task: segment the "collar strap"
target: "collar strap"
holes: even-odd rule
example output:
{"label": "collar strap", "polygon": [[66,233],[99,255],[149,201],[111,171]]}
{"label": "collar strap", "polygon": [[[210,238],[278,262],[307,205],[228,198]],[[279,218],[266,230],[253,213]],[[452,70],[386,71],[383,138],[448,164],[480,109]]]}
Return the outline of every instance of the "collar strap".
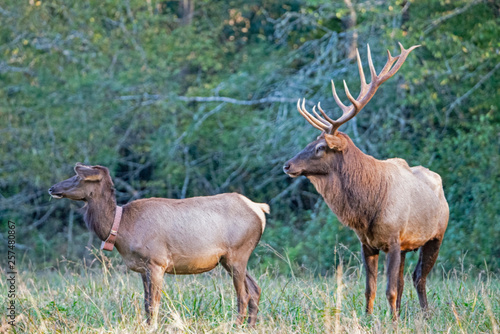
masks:
{"label": "collar strap", "polygon": [[116,208],[114,220],[110,233],[108,237],[105,241],[102,242],[101,246],[101,250],[112,251],[114,247],[114,245],[118,232],[121,220],[123,209],[121,206],[117,206]]}

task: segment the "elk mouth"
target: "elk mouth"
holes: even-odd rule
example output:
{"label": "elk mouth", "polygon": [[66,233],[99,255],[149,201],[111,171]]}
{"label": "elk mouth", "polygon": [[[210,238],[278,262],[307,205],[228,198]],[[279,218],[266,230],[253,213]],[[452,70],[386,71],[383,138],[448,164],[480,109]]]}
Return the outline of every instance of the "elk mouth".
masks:
{"label": "elk mouth", "polygon": [[286,172],[287,175],[293,178],[295,178],[302,175],[302,172]]}
{"label": "elk mouth", "polygon": [[63,194],[61,191],[60,193],[54,192],[53,191],[49,189],[48,193],[49,193],[50,196],[54,198],[59,199],[63,198]]}

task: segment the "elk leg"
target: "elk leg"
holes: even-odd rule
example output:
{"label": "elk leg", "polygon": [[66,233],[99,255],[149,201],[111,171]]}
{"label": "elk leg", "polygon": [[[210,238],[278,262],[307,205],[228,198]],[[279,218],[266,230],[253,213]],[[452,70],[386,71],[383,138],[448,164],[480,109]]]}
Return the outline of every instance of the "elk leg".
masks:
{"label": "elk leg", "polygon": [[366,274],[366,286],[365,290],[366,304],[366,314],[372,314],[377,287],[378,259],[379,257],[379,250],[370,247],[366,245],[362,244],[362,251],[364,263]]}
{"label": "elk leg", "polygon": [[400,264],[399,268],[398,287],[397,300],[396,307],[399,315],[401,311],[400,306],[401,308],[401,303],[402,295],[404,287],[404,273],[405,259],[406,253],[405,251],[401,251]]}
{"label": "elk leg", "polygon": [[388,280],[387,285],[386,294],[390,307],[393,320],[397,320],[398,315],[397,312],[397,303],[399,272],[400,265],[401,261],[401,253],[400,246],[397,242],[389,246],[389,250],[387,254],[387,278]]}
{"label": "elk leg", "polygon": [[249,315],[248,322],[250,326],[254,327],[257,319],[258,307],[260,299],[261,292],[261,288],[257,284],[253,278],[247,272],[246,277],[246,290],[250,293],[250,298],[248,306]]}
{"label": "elk leg", "polygon": [[441,243],[441,239],[435,239],[429,241],[421,247],[419,258],[417,265],[413,274],[413,279],[414,285],[417,291],[421,308],[426,310],[428,306],[426,292],[426,278],[433,266],[438,256],[439,250]]}
{"label": "elk leg", "polygon": [[237,297],[238,316],[237,318],[236,325],[242,325],[245,318],[248,304],[250,299],[250,295],[247,291],[246,282],[245,284],[246,274],[246,262],[244,265],[240,263],[230,263],[226,260],[222,259],[221,263],[223,266],[233,278],[233,283],[236,291]]}
{"label": "elk leg", "polygon": [[162,284],[163,284],[163,278],[164,272],[161,267],[157,266],[148,266],[145,272],[141,274],[143,281],[144,288],[145,294],[145,309],[147,317],[147,323],[150,325],[156,325],[157,318],[160,304]]}

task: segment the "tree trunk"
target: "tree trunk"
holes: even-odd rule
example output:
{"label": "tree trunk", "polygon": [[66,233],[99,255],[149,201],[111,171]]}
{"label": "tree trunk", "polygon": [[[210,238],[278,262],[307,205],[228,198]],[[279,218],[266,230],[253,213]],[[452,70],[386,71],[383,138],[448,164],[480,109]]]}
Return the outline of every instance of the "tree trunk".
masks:
{"label": "tree trunk", "polygon": [[355,10],[351,0],[344,0],[344,1],[350,12],[349,18],[345,22],[345,29],[348,36],[346,40],[349,46],[348,45],[347,57],[350,59],[354,59],[356,56],[357,43],[358,37],[358,31],[354,28],[356,24],[357,18]]}
{"label": "tree trunk", "polygon": [[182,20],[182,25],[190,25],[192,21],[194,10],[194,0],[181,0],[181,8],[182,14],[181,12]]}

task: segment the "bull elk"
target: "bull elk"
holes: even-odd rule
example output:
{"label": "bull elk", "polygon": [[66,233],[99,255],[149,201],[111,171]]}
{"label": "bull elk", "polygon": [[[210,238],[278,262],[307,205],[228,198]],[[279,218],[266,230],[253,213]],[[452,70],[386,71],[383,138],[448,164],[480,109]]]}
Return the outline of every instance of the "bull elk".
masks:
{"label": "bull elk", "polygon": [[[164,274],[198,274],[212,270],[220,263],[232,277],[237,297],[238,316],[236,324],[242,324],[248,307],[248,322],[252,327],[256,321],[261,290],[246,268],[249,257],[257,245],[265,228],[265,213],[269,213],[269,205],[262,203],[255,203],[240,194],[232,193],[182,199],[154,198],[135,200],[119,208],[116,203],[113,183],[107,168],[100,166],[88,166],[77,163],[74,169],[76,175],[51,187],[48,193],[55,198],[65,198],[85,202],[83,209],[84,220],[89,230],[95,233],[103,242],[107,250],[113,250],[113,242],[128,268],[141,274],[145,293],[145,308],[149,323],[156,325]],[[115,224],[119,221],[119,229]]]}
{"label": "bull elk", "polygon": [[356,147],[347,134],[337,131],[339,127],[357,115],[373,96],[380,85],[394,75],[402,66],[410,52],[418,46],[414,46],[406,50],[401,46],[401,54],[393,58],[388,50],[388,61],[378,75],[375,70],[368,45],[368,61],[372,79],[370,84],[366,83],[359,54],[357,51],[357,61],[361,83],[361,91],[357,99],[353,98],[344,80],[345,92],[352,106],[345,106],[338,97],[332,79],[332,91],[336,104],[343,110],[343,115],[335,121],[329,117],[318,103],[317,108],[323,117],[318,114],[315,106],[312,114],[306,110],[305,99],[297,104],[298,111],[311,125],[323,133],[283,166],[284,172],[292,177],[305,176],[310,180],[330,208],[343,224],[355,231],[361,243],[366,275],[366,313],[372,314],[375,300],[379,250],[387,253],[387,275],[388,281],[386,293],[393,318],[398,318],[404,283],[404,266],[406,253],[420,248],[419,259],[413,274],[413,282],[416,288],[421,307],[427,310],[426,278],[435,262],[448,224],[449,210],[444,194],[441,179],[439,175],[422,166],[410,167],[404,159],[395,158],[381,161],[365,154]]}

